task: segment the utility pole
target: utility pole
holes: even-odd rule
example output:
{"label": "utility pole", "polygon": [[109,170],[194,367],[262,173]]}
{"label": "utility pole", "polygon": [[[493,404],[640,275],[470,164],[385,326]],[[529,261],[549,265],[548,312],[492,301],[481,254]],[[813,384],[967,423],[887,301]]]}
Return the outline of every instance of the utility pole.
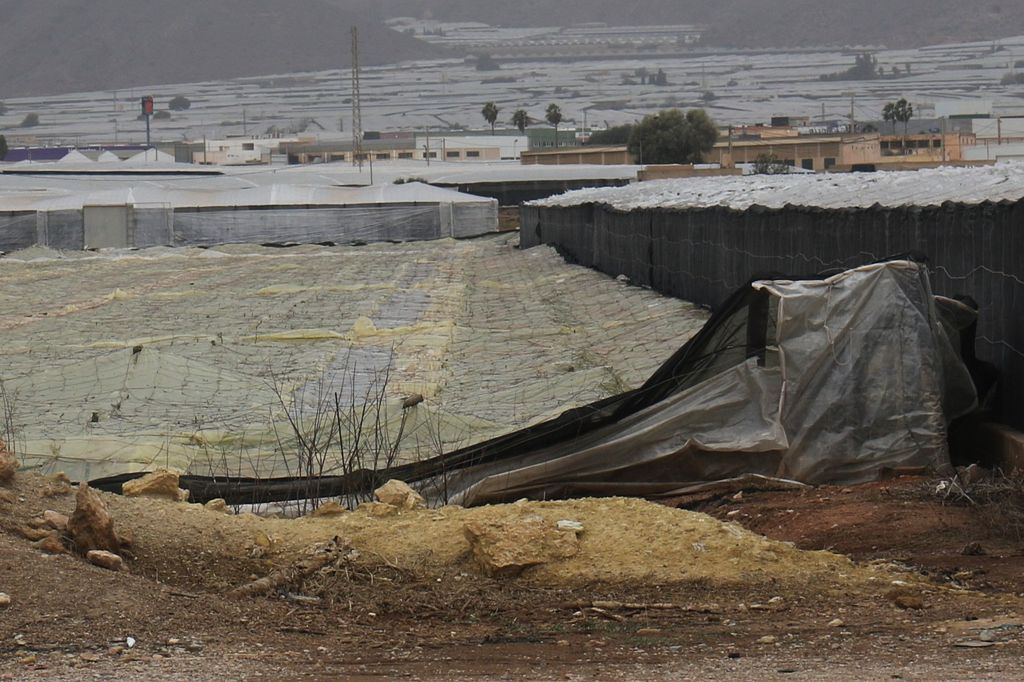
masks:
{"label": "utility pole", "polygon": [[363,153],[362,148],[362,139],[363,135],[361,117],[360,73],[358,45],[358,29],[354,25],[351,29],[351,79],[352,101],[352,139],[353,161],[358,164],[360,171],[362,170]]}

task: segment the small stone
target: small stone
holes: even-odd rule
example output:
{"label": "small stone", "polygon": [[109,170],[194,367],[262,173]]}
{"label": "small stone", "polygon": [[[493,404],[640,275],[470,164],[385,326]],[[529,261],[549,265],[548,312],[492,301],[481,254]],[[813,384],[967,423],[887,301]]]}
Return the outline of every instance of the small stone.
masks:
{"label": "small stone", "polygon": [[79,655],[80,659],[86,662],[97,662],[101,660],[100,656],[94,653],[84,652]]}
{"label": "small stone", "polygon": [[7,483],[13,480],[17,471],[19,464],[15,457],[14,453],[9,451],[4,441],[0,440],[0,483]]}
{"label": "small stone", "polygon": [[836,618],[828,623],[828,627],[833,628],[842,627],[845,622],[838,618]]}
{"label": "small stone", "polygon": [[41,492],[41,497],[56,497],[65,496],[74,491],[70,478],[63,472],[58,472],[47,477],[46,482]]}
{"label": "small stone", "polygon": [[583,532],[584,528],[583,524],[577,521],[571,520],[559,520],[556,524],[556,529],[563,531],[572,531],[578,533]]}
{"label": "small stone", "polygon": [[30,654],[19,659],[19,663],[25,665],[34,665],[38,660],[36,654]]}
{"label": "small stone", "polygon": [[107,652],[109,656],[118,656],[124,652],[124,647],[120,646],[113,646],[108,648]]}
{"label": "small stone", "polygon": [[776,637],[770,635],[766,635],[758,639],[757,642],[761,644],[772,644],[778,641]]}
{"label": "small stone", "polygon": [[132,547],[134,543],[134,535],[130,529],[122,529],[115,532],[121,549],[127,549]]}
{"label": "small stone", "polygon": [[336,501],[329,501],[319,506],[312,514],[313,517],[326,517],[337,516],[345,514],[348,510]]}
{"label": "small stone", "polygon": [[122,558],[118,555],[111,552],[100,550],[92,550],[86,553],[86,559],[92,564],[111,571],[121,571],[124,567],[124,563]]}
{"label": "small stone", "polygon": [[76,497],[76,507],[68,522],[67,531],[78,553],[85,554],[92,550],[102,550],[114,553],[120,550],[120,542],[114,530],[113,520],[103,499],[98,492],[90,488],[86,483],[81,482]]}
{"label": "small stone", "polygon": [[994,631],[986,629],[987,630],[983,630],[979,633],[978,640],[985,642],[993,642],[997,641],[996,633]]}
{"label": "small stone", "polygon": [[649,627],[644,627],[646,628],[641,628],[636,631],[636,634],[641,636],[648,635],[652,635],[657,634],[661,632],[661,628]]}
{"label": "small stone", "polygon": [[176,646],[181,643],[180,642],[181,640],[177,638],[169,638],[166,643],[170,646]]}
{"label": "small stone", "polygon": [[743,491],[739,491],[734,495],[732,496],[732,500],[737,501],[742,501],[744,498]]}
{"label": "small stone", "polygon": [[61,513],[51,510],[47,510],[43,512],[42,518],[46,525],[54,530],[61,532],[66,531],[69,519],[69,517]]}
{"label": "small stone", "polygon": [[230,513],[226,501],[222,498],[215,498],[205,503],[204,507],[208,510],[219,513]]}
{"label": "small stone", "polygon": [[778,605],[783,603],[784,599],[780,596],[775,596],[770,599],[769,599],[768,603],[772,605]]}
{"label": "small stone", "polygon": [[393,505],[380,502],[364,502],[357,507],[357,511],[360,511],[374,517],[386,517],[395,515],[399,513],[399,508]]}
{"label": "small stone", "polygon": [[122,485],[122,493],[127,497],[141,497],[160,498],[175,501],[187,501],[190,492],[179,488],[180,475],[176,472],[165,468],[146,474],[140,478],[127,481]]}
{"label": "small stone", "polygon": [[490,522],[472,521],[464,524],[463,533],[469,542],[474,559],[484,572],[493,577],[514,577],[528,567],[575,556],[579,550],[579,541],[575,533],[559,531],[541,516],[529,514]]}
{"label": "small stone", "polygon": [[924,604],[923,600],[920,596],[902,593],[903,594],[897,594],[891,597],[894,604],[901,609],[912,610],[919,610],[924,608]]}
{"label": "small stone", "polygon": [[11,598],[8,594],[4,593],[0,593],[0,608],[4,608],[9,607],[12,601]]}
{"label": "small stone", "polygon": [[55,555],[59,554],[63,554],[68,551],[58,536],[55,532],[50,532],[47,536],[32,544],[34,547],[47,554]]}
{"label": "small stone", "polygon": [[982,545],[978,542],[970,542],[961,549],[961,555],[968,556],[982,556],[986,554],[986,552]]}
{"label": "small stone", "polygon": [[400,509],[411,510],[425,505],[425,499],[421,496],[405,483],[398,480],[392,479],[381,486],[374,491],[376,499],[380,502],[394,506]]}
{"label": "small stone", "polygon": [[563,639],[557,641],[556,644],[558,646],[566,647],[570,646],[570,642],[567,640]]}

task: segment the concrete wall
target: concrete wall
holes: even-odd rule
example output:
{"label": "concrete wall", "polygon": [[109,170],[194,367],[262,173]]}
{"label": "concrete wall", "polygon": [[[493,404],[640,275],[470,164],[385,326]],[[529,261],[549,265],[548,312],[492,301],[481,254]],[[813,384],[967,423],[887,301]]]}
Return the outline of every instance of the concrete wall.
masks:
{"label": "concrete wall", "polygon": [[1024,201],[974,205],[948,204],[943,206],[831,210],[795,207],[772,209],[757,207],[741,211],[721,207],[686,210],[641,210],[626,212],[593,205],[564,208],[522,207],[521,212],[521,243],[524,248],[540,244],[553,244],[571,261],[595,268],[612,276],[625,274],[634,282],[671,295],[714,307],[752,277],[780,274],[798,275],[860,265],[901,253],[919,252],[929,260],[935,293],[951,296],[960,293],[971,295],[981,304],[977,351],[980,358],[994,363],[1003,373],[1002,405],[1005,418],[1016,427],[1024,427]]}

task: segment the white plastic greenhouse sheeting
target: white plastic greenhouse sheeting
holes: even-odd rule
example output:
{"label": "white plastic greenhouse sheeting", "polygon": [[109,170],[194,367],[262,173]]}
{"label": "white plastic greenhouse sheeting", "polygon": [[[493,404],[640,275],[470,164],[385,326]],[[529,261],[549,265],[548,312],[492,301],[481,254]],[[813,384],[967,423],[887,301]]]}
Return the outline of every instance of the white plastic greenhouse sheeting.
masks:
{"label": "white plastic greenhouse sheeting", "polygon": [[428,493],[457,491],[451,502],[472,505],[525,497],[537,498],[592,494],[664,496],[682,494],[750,475],[812,483],[850,484],[876,479],[883,467],[947,467],[946,422],[973,410],[976,400],[972,382],[940,322],[924,269],[913,262],[897,261],[857,268],[822,281],[763,281],[752,285],[772,295],[777,349],[770,349],[764,367],[752,358],[628,417],[566,442],[555,443],[513,458],[467,468],[425,486]]}
{"label": "white plastic greenhouse sheeting", "polygon": [[737,176],[650,181],[622,187],[585,189],[570,192],[532,203],[539,206],[570,206],[591,203],[607,204],[621,210],[652,208],[698,208],[723,206],[741,210],[756,205],[775,208],[791,205],[831,208],[869,207],[876,204],[889,207],[909,205],[928,206],[946,202],[979,203],[984,201],[1019,200],[1024,197],[1024,163],[1009,162],[987,167],[945,167],[912,171],[838,174]]}
{"label": "white plastic greenhouse sheeting", "polygon": [[[15,250],[36,243],[57,248],[82,248],[90,245],[82,211],[86,206],[124,207],[131,214],[126,219],[131,228],[118,246],[194,245],[283,242],[297,243],[399,241],[472,237],[497,231],[497,201],[418,183],[350,188],[276,183],[260,186],[239,187],[239,180],[218,177],[174,178],[132,183],[108,189],[95,179],[62,181],[44,178],[48,191],[33,191],[32,182],[39,183],[37,177],[6,180],[7,192],[0,195],[0,209],[8,216],[0,220],[0,250]],[[59,231],[33,227],[38,225],[62,225]],[[49,220],[60,213],[60,221]],[[214,188],[194,188],[211,184]]]}

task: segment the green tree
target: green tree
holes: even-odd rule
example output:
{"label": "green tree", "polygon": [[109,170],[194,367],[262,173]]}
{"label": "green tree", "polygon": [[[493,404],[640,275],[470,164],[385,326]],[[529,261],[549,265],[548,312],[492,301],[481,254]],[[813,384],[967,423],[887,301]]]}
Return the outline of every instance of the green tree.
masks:
{"label": "green tree", "polygon": [[521,134],[524,134],[529,123],[529,117],[526,111],[522,109],[518,109],[512,114],[511,123],[519,130]]}
{"label": "green tree", "polygon": [[555,141],[554,146],[558,148],[558,125],[563,121],[563,116],[560,107],[556,104],[552,103],[547,107],[545,117],[548,123],[554,126],[555,136]]}
{"label": "green tree", "polygon": [[170,100],[168,107],[172,111],[182,111],[190,109],[191,105],[191,102],[186,96],[178,95]]}
{"label": "green tree", "polygon": [[20,125],[20,127],[26,128],[27,127],[33,127],[39,125],[40,121],[38,113],[30,113],[25,116]]}
{"label": "green tree", "polygon": [[494,135],[495,126],[498,116],[500,110],[493,101],[488,101],[483,107],[481,111],[483,118],[490,124],[492,135]]}
{"label": "green tree", "polygon": [[707,152],[711,150],[718,137],[718,131],[713,121],[703,109],[695,109],[684,113],[677,109],[668,109],[645,117],[634,129],[628,144],[629,151],[643,163],[663,164],[680,163],[699,163]]}
{"label": "green tree", "polygon": [[762,153],[757,156],[753,165],[753,174],[762,175],[789,174],[790,166],[781,160],[774,154]]}
{"label": "green tree", "polygon": [[0,135],[0,161],[3,161],[6,156],[8,149],[6,138],[2,135]]}
{"label": "green tree", "polygon": [[8,108],[6,106],[3,102],[0,102],[0,115],[4,115],[8,112]]}
{"label": "green tree", "polygon": [[589,145],[623,145],[628,143],[634,127],[632,123],[608,128],[605,130],[592,133],[587,143]]}

